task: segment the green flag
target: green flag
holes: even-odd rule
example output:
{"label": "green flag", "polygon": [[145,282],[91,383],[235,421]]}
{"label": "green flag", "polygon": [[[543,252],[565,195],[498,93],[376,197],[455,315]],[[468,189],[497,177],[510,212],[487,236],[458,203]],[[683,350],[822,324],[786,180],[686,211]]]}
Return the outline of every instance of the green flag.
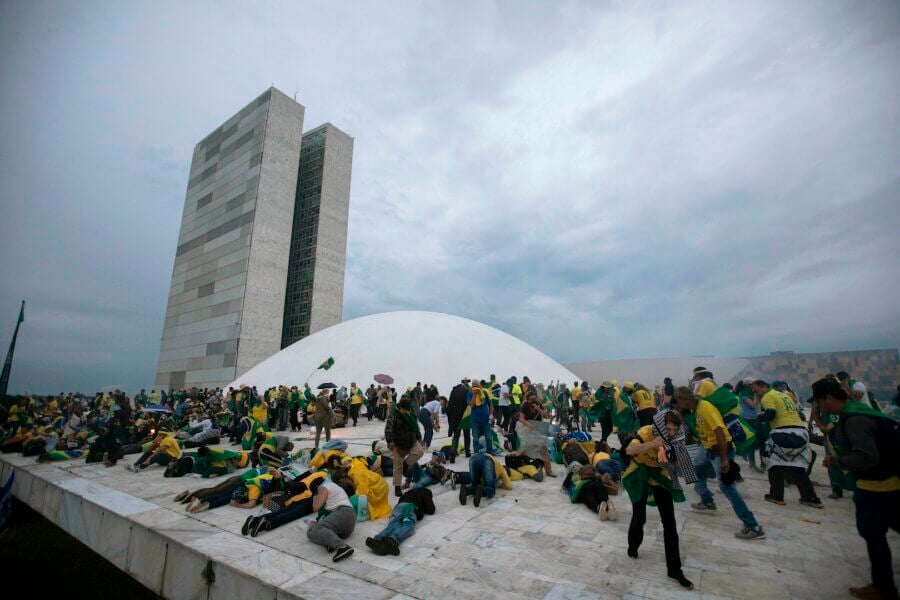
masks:
{"label": "green flag", "polygon": [[328,371],[326,370],[330,369],[335,363],[334,358],[330,356],[327,360],[322,363],[319,367],[319,369]]}

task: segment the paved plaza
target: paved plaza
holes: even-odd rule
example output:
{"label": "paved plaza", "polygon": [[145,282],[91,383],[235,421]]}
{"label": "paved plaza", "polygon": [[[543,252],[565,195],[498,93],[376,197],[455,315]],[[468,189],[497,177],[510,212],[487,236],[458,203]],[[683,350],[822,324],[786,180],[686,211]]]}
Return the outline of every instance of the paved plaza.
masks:
{"label": "paved plaza", "polygon": [[[451,488],[433,487],[437,512],[420,523],[413,537],[402,544],[400,556],[375,556],[363,542],[383,527],[387,520],[359,523],[349,542],[357,550],[351,558],[336,564],[322,548],[307,541],[304,522],[298,521],[254,538],[240,536],[240,527],[251,511],[226,506],[192,516],[171,498],[182,490],[212,485],[216,481],[197,478],[164,479],[158,466],[136,474],[125,471],[122,461],[113,469],[78,461],[41,465],[17,455],[3,455],[3,461],[35,477],[21,477],[15,494],[158,592],[175,598],[207,597],[207,588],[196,583],[207,560],[220,564],[210,597],[217,597],[215,585],[244,597],[358,598],[368,600],[395,598],[542,598],[550,600],[602,598],[731,598],[802,599],[845,598],[847,587],[869,583],[868,563],[864,544],[855,531],[852,499],[827,500],[828,487],[818,489],[827,507],[823,511],[800,506],[795,488],[787,488],[785,508],[762,501],[768,486],[764,476],[746,471],[741,491],[768,534],[764,541],[740,541],[733,537],[741,525],[724,498],[717,493],[719,509],[716,514],[696,514],[688,505],[697,498],[688,490],[688,502],[676,506],[685,574],[697,588],[686,592],[666,577],[661,528],[656,511],[651,508],[638,561],[626,557],[626,533],[632,509],[624,491],[614,500],[620,514],[617,522],[602,522],[582,504],[574,505],[558,491],[562,478],[515,482],[513,491],[500,490],[494,499],[483,501],[481,507],[462,506]],[[382,436],[383,423],[376,421],[336,430],[334,437],[347,440],[350,454],[366,454],[372,441]],[[89,517],[88,502],[127,518],[131,532],[118,532],[101,517]],[[889,533],[896,571],[900,570],[900,537]],[[141,536],[145,530],[165,537],[165,547]],[[828,482],[824,470],[818,465],[812,473],[814,482]],[[445,420],[432,447],[439,447],[447,437]],[[298,447],[307,446],[308,430],[294,435]],[[450,467],[467,470],[465,457]]]}

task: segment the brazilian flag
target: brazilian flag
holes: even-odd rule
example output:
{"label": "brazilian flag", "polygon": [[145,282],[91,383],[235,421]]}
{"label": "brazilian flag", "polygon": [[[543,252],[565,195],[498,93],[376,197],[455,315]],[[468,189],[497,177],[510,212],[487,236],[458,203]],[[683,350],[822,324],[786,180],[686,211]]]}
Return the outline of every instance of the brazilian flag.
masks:
{"label": "brazilian flag", "polygon": [[720,386],[711,394],[703,399],[711,403],[722,416],[738,455],[744,455],[756,444],[756,431],[740,416],[739,399],[732,391],[727,388]]}

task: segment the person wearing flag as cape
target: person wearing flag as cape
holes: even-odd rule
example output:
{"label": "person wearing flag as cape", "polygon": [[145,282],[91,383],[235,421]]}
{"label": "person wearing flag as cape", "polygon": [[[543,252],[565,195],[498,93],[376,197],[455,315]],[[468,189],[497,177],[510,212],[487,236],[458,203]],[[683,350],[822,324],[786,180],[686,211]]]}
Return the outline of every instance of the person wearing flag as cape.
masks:
{"label": "person wearing flag as cape", "polygon": [[692,505],[693,510],[707,513],[717,510],[712,492],[708,489],[705,476],[708,465],[712,464],[721,491],[729,501],[734,511],[743,524],[742,530],[736,533],[735,537],[746,540],[765,539],[765,533],[746,504],[737,487],[737,466],[734,462],[735,450],[730,433],[719,411],[713,404],[694,393],[687,387],[679,387],[676,391],[677,409],[683,413],[693,413],[696,425],[696,434],[703,447],[694,466],[699,477],[694,487],[700,496],[700,502]]}
{"label": "person wearing flag as cape", "polygon": [[621,392],[618,396],[614,396],[615,402],[615,407],[612,419],[614,425],[618,430],[618,434],[621,445],[624,446],[626,437],[631,435],[637,431],[639,424],[632,405],[631,398],[634,383],[626,381]]}
{"label": "person wearing flag as cape", "polygon": [[849,472],[855,480],[854,503],[856,507],[857,531],[866,543],[871,569],[871,583],[865,587],[848,589],[850,596],[867,600],[875,600],[897,598],[898,594],[893,572],[891,550],[886,537],[889,528],[900,533],[900,423],[883,413],[852,398],[841,384],[832,378],[824,378],[812,384],[813,399],[821,412],[839,416],[834,428],[834,455],[825,456],[823,463],[825,467]]}
{"label": "person wearing flag as cape", "polygon": [[668,461],[665,441],[675,439],[684,425],[681,416],[677,411],[667,411],[664,416],[665,431],[661,431],[657,425],[647,425],[640,427],[626,448],[626,453],[631,459],[622,477],[622,482],[632,502],[633,510],[628,532],[628,557],[638,559],[638,550],[643,540],[643,528],[646,521],[646,506],[651,495],[659,511],[662,524],[666,563],[668,576],[687,589],[693,589],[693,583],[686,578],[682,570],[677,527],[673,503],[685,501],[683,492],[674,485],[670,472],[661,465]]}

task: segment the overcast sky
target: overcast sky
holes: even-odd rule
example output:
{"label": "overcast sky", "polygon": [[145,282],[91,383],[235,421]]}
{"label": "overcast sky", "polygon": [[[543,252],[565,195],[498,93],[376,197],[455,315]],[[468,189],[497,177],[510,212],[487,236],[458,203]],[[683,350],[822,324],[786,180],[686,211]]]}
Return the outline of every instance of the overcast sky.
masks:
{"label": "overcast sky", "polygon": [[0,179],[3,189],[0,246],[0,350],[5,354],[21,298],[28,301],[11,380],[11,391],[94,390],[102,386],[150,387],[154,374],[193,144],[272,84],[306,106],[305,128],[329,121],[355,137],[344,319],[396,309],[427,309],[471,317],[516,335],[561,361],[695,355],[748,356],[777,350],[820,351],[898,347],[900,334],[900,2],[601,3],[597,2],[451,2],[371,3],[0,2]]}

